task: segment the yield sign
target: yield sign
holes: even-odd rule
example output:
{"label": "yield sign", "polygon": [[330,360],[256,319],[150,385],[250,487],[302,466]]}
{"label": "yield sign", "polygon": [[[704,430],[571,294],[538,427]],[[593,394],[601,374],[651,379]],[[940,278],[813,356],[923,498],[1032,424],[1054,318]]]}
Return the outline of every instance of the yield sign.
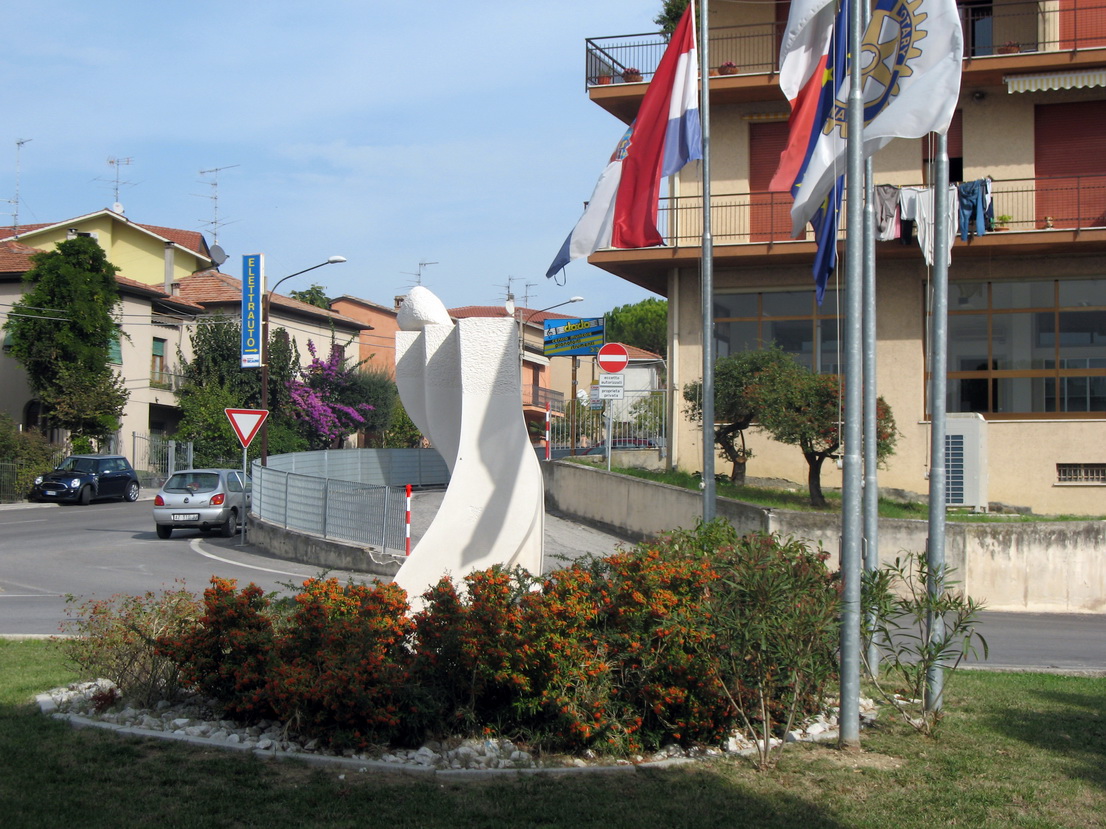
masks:
{"label": "yield sign", "polygon": [[269,414],[268,410],[233,409],[228,408],[224,410],[243,448],[248,448],[253,439]]}
{"label": "yield sign", "polygon": [[626,347],[619,343],[607,343],[600,348],[596,356],[596,360],[603,371],[614,373],[620,372],[628,366],[629,356]]}

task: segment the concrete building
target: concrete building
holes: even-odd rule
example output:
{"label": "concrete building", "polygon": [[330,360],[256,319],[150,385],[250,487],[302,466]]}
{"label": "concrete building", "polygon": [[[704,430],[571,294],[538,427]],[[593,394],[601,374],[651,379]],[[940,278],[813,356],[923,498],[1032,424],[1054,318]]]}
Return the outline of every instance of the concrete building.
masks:
{"label": "concrete building", "polygon": [[[1106,490],[1106,99],[1106,27],[1100,14],[1070,0],[1027,3],[997,0],[961,5],[965,44],[961,93],[948,139],[951,178],[957,182],[989,181],[996,221],[983,233],[955,239],[950,270],[948,393],[951,438],[959,434],[965,450],[963,467],[949,472],[967,488],[963,501],[1004,502],[1046,513],[1101,514]],[[712,132],[712,220],[714,247],[714,343],[719,356],[776,343],[819,372],[837,372],[842,364],[839,302],[845,289],[842,265],[819,308],[812,289],[813,238],[790,239],[790,194],[768,189],[787,135],[788,106],[778,87],[778,47],[790,6],[783,4],[714,3],[710,8],[710,64],[734,63],[734,73],[709,77]],[[880,485],[926,493],[929,450],[926,346],[931,271],[914,236],[877,243],[877,386],[891,407],[902,437],[881,474]],[[701,376],[700,223],[699,166],[690,164],[669,186],[660,206],[665,248],[597,251],[590,263],[669,299],[670,386],[677,390]],[[591,100],[625,124],[633,119],[663,47],[661,36],[589,39],[586,70]],[[899,187],[930,185],[934,141],[899,139],[874,157],[875,184]],[[757,453],[748,473],[805,480],[805,461],[796,448],[781,446],[754,430],[749,444]],[[670,410],[672,462],[688,471],[701,467],[701,431],[683,418],[676,393]],[[644,68],[643,82],[619,82],[621,67]],[[822,483],[837,487],[841,476],[827,464]]]}
{"label": "concrete building", "polygon": [[[119,270],[116,277],[121,297],[120,320],[126,336],[120,340],[116,366],[130,394],[118,436],[120,451],[130,454],[136,436],[171,436],[180,418],[176,395],[179,382],[179,353],[191,357],[190,331],[203,317],[218,313],[240,314],[241,281],[220,272],[201,233],[139,224],[109,209],[57,223],[21,226],[0,237],[0,327],[5,323],[11,306],[24,292],[23,276],[32,266],[30,258],[36,252],[52,250],[60,242],[77,235],[94,238]],[[326,357],[332,336],[342,345],[356,341],[364,325],[348,317],[277,294],[273,298],[270,329],[285,328],[297,345],[303,363],[309,362],[306,342],[313,339]],[[39,425],[40,408],[32,395],[22,368],[5,348],[0,355],[0,409],[27,428]]]}

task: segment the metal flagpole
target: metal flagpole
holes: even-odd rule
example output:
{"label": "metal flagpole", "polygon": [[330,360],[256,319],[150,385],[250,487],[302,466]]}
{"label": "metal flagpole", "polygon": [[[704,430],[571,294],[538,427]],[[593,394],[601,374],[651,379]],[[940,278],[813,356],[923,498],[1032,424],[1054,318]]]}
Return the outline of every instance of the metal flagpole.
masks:
{"label": "metal flagpole", "polygon": [[[863,378],[862,374],[863,252],[863,213],[864,195],[862,150],[863,110],[861,61],[850,60],[850,88],[847,112],[847,191],[846,276],[844,448],[844,468],[842,510],[842,536],[840,560],[843,582],[841,633],[839,736],[841,747],[859,747],[859,691],[861,536],[861,470]],[[851,56],[861,55],[862,33],[859,0],[849,0],[848,51]]]}
{"label": "metal flagpole", "polygon": [[714,350],[713,327],[713,252],[711,231],[710,182],[709,34],[708,19],[708,0],[701,0],[699,9],[700,91],[700,114],[702,141],[702,185],[703,217],[701,280],[703,377],[702,382],[702,423],[703,461],[702,465],[703,507],[703,521],[707,522],[715,518],[716,504],[714,433]]}
{"label": "metal flagpole", "polygon": [[[946,422],[947,362],[948,262],[950,244],[948,222],[949,203],[947,135],[938,135],[934,188],[934,257],[931,306],[930,379],[931,447],[929,501],[929,534],[927,548],[929,576],[928,591],[931,596],[937,595],[944,590],[946,498]],[[937,712],[941,710],[944,673],[944,666],[936,662],[927,673],[925,708],[926,712]],[[942,616],[930,614],[927,620],[928,643],[932,643],[945,638]]]}
{"label": "metal flagpole", "polygon": [[[863,344],[864,408],[864,493],[863,497],[864,533],[863,559],[865,571],[874,571],[879,569],[878,460],[878,429],[876,359],[876,308],[875,208],[874,194],[873,163],[870,157],[865,162],[864,247],[863,278],[864,291]],[[878,643],[873,635],[867,644],[866,661],[870,671],[877,674],[880,657]],[[861,4],[863,14],[862,24],[865,32],[872,13],[869,4],[865,2]],[[874,612],[869,612],[869,630],[874,622]]]}

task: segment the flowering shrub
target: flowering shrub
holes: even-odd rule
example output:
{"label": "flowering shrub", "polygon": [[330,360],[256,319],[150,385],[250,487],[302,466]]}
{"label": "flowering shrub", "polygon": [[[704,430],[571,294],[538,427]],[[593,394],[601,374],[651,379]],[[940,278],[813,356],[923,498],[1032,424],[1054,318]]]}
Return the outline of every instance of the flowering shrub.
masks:
{"label": "flowering shrub", "polygon": [[289,381],[288,388],[293,406],[293,417],[303,425],[311,449],[329,448],[354,432],[364,424],[373,407],[365,402],[357,402],[360,392],[355,376],[356,366],[347,367],[344,349],[336,343],[332,343],[329,357],[325,360],[319,359],[314,342],[309,340],[307,346],[312,358],[310,364],[301,371],[302,378]]}
{"label": "flowering shrub", "polygon": [[239,592],[234,579],[212,578],[211,585],[204,593],[204,613],[189,630],[179,634],[162,636],[159,651],[178,663],[180,670],[182,683],[222,702],[230,716],[270,717],[274,714],[267,694],[267,686],[276,658],[274,647],[276,639],[269,599],[260,588],[251,583]]}
{"label": "flowering shrub", "polygon": [[141,596],[114,595],[108,599],[88,601],[76,606],[77,598],[71,595],[66,597],[68,618],[62,629],[72,636],[59,641],[62,650],[84,679],[105,678],[116,684],[119,696],[145,706],[174,697],[179,689],[179,667],[173,660],[158,652],[157,641],[161,636],[174,635],[189,628],[199,614],[200,607],[196,597],[180,584],[177,588],[164,590],[159,594],[149,591]]}

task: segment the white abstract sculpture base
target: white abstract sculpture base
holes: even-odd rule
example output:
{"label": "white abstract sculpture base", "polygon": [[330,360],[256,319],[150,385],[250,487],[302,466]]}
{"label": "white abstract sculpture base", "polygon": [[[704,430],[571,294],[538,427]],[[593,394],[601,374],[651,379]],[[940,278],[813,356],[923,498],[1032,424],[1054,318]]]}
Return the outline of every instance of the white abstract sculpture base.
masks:
{"label": "white abstract sculpture base", "polygon": [[544,487],[539,463],[531,445],[522,414],[518,335],[515,321],[509,318],[472,318],[453,324],[439,300],[428,290],[417,285],[402,305],[397,319],[402,330],[396,336],[396,383],[406,412],[442,455],[451,472],[450,482],[435,519],[395,576],[394,582],[405,589],[413,607],[421,605],[420,596],[447,574],[457,580],[469,573],[498,564],[507,567],[521,566],[533,573],[541,573],[544,529]]}

